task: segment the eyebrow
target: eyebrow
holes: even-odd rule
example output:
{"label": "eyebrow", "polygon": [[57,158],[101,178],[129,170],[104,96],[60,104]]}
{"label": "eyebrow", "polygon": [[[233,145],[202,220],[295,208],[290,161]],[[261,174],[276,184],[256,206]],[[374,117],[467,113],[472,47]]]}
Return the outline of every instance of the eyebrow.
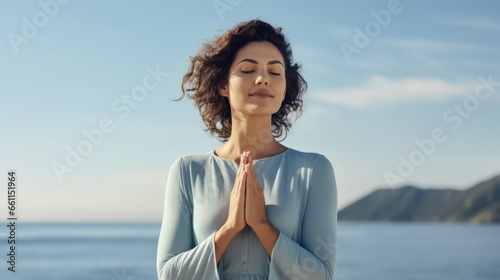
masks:
{"label": "eyebrow", "polygon": [[[243,62],[249,62],[254,64],[258,64],[258,62],[256,60],[247,58],[245,59],[244,59],[237,63],[239,64]],[[273,60],[266,63],[269,65],[276,64],[280,64],[284,67],[283,63],[281,61],[277,60]]]}

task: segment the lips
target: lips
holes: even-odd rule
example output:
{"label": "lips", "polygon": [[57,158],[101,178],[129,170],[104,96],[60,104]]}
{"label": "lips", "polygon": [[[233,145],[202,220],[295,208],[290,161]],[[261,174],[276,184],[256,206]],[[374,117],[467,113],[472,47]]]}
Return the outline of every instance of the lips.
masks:
{"label": "lips", "polygon": [[249,95],[250,96],[262,98],[271,98],[273,97],[268,91],[264,90],[258,90],[254,92]]}

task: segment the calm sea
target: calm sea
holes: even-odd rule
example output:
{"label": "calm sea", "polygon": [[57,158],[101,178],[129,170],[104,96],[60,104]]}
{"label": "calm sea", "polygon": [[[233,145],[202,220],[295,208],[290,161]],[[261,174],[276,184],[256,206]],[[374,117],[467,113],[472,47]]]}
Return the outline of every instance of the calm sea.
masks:
{"label": "calm sea", "polygon": [[[339,222],[339,259],[336,279],[341,280],[369,279],[373,280],[500,280],[500,225],[442,224],[416,223],[381,223]],[[155,265],[157,238],[160,228],[160,224],[139,224],[135,223],[117,224],[82,223],[75,224],[21,223],[17,228],[16,273],[9,272],[7,260],[7,234],[5,228],[0,229],[0,279],[75,280],[100,280],[141,280],[156,279]]]}

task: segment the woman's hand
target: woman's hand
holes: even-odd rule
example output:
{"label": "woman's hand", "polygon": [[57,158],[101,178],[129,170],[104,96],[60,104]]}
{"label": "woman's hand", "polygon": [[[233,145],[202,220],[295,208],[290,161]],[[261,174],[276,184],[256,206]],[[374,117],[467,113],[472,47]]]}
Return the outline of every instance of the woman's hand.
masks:
{"label": "woman's hand", "polygon": [[254,169],[252,157],[250,153],[246,151],[246,192],[245,215],[246,223],[250,226],[257,236],[270,258],[279,235],[278,230],[271,225],[268,220],[265,208],[265,201],[264,194],[260,186],[256,173]]}
{"label": "woman's hand", "polygon": [[244,163],[246,175],[246,193],[245,214],[245,218],[246,222],[251,228],[255,230],[258,226],[269,223],[268,222],[267,216],[265,208],[265,200],[264,195],[259,183],[253,164],[253,160],[251,155],[248,151],[243,153],[244,157]]}
{"label": "woman's hand", "polygon": [[225,223],[216,231],[214,239],[215,247],[216,262],[219,263],[220,259],[232,240],[239,232],[245,228],[247,224],[245,221],[245,203],[246,181],[247,174],[244,167],[246,163],[242,153],[240,156],[240,165],[238,169],[236,178],[233,189],[231,192],[228,217]]}
{"label": "woman's hand", "polygon": [[247,172],[245,172],[246,158],[243,153],[240,157],[240,162],[234,186],[231,193],[228,218],[224,224],[225,228],[236,233],[244,229],[247,224],[245,221],[245,198],[246,188]]}
{"label": "woman's hand", "polygon": [[251,227],[258,237],[269,256],[271,256],[275,244],[280,233],[269,223],[265,209],[265,201],[263,192],[261,188],[254,168],[251,154],[247,151],[240,156],[240,163],[237,174],[234,187],[231,193],[228,218],[225,223],[215,234],[215,240],[216,262],[218,263],[227,247],[233,238],[247,225]]}

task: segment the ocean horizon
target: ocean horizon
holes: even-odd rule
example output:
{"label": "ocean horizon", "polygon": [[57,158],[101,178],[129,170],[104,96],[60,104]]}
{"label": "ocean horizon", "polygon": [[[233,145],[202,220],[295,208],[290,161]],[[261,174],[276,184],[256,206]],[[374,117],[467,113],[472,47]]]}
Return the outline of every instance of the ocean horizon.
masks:
{"label": "ocean horizon", "polygon": [[[406,279],[419,280],[500,280],[500,225],[492,224],[389,222],[355,222],[339,221],[338,231],[339,247],[336,279],[348,280],[369,279],[400,280]],[[77,280],[81,279],[132,280],[157,279],[156,270],[156,249],[161,224],[152,222],[147,223],[129,222],[18,222],[16,229],[16,255],[15,272],[9,271],[8,255],[9,247],[6,229],[0,230],[1,237],[0,248],[1,264],[0,279]]]}

